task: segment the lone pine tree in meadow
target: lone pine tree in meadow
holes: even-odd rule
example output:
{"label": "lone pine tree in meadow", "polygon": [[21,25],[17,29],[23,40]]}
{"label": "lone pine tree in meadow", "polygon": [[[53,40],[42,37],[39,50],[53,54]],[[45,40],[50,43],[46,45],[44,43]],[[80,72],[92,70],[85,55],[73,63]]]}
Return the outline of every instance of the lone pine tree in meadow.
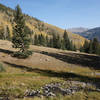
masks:
{"label": "lone pine tree in meadow", "polygon": [[19,53],[18,51],[16,56],[22,55],[23,56],[28,57],[31,53],[32,52],[28,51],[31,40],[29,31],[26,31],[26,27],[27,27],[25,24],[25,20],[20,7],[21,6],[17,5],[15,10],[14,17],[14,21],[13,34],[12,41],[14,49],[15,48],[19,48]]}

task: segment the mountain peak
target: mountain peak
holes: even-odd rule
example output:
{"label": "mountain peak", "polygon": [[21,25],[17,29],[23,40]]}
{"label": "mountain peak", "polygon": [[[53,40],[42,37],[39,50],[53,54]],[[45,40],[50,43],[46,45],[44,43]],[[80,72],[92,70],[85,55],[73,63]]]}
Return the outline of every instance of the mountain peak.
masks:
{"label": "mountain peak", "polygon": [[70,28],[68,29],[69,31],[74,33],[87,31],[89,29],[87,28],[81,27],[77,27],[75,28]]}

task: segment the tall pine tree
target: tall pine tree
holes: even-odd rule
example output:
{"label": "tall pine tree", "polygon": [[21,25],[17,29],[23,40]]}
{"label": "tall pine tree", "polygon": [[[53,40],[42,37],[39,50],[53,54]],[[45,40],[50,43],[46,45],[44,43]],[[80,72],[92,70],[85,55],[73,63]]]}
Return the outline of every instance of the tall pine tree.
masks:
{"label": "tall pine tree", "polygon": [[30,34],[27,30],[26,32],[25,20],[20,7],[21,6],[17,5],[15,10],[14,19],[13,35],[12,39],[13,47],[15,48],[19,48],[20,49],[19,52],[25,55],[31,54],[29,53],[28,52],[29,46],[31,41],[30,36]]}
{"label": "tall pine tree", "polygon": [[65,42],[63,42],[65,46],[65,49],[70,50],[70,41],[66,30],[64,31],[63,40]]}
{"label": "tall pine tree", "polygon": [[99,54],[100,50],[99,52],[100,48],[100,46],[99,42],[97,38],[94,38],[93,41],[92,45],[93,49],[93,53],[95,54]]}
{"label": "tall pine tree", "polygon": [[88,53],[89,49],[89,42],[86,40],[83,46],[83,51],[87,53]]}
{"label": "tall pine tree", "polygon": [[34,45],[39,45],[38,35],[36,33],[34,36]]}
{"label": "tall pine tree", "polygon": [[58,33],[56,41],[56,48],[61,49],[62,45],[61,42],[61,38]]}
{"label": "tall pine tree", "polygon": [[10,41],[11,39],[9,27],[7,25],[7,34],[6,39]]}
{"label": "tall pine tree", "polygon": [[90,40],[88,53],[91,53],[89,54],[93,53],[93,51],[92,40]]}

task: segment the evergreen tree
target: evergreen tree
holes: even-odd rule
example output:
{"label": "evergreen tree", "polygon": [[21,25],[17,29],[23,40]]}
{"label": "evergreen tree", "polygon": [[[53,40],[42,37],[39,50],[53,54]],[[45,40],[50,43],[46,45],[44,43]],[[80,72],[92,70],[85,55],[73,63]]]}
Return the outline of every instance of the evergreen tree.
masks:
{"label": "evergreen tree", "polygon": [[93,53],[92,41],[91,39],[89,45],[89,49],[88,53],[91,53],[89,54]]}
{"label": "evergreen tree", "polygon": [[10,31],[8,25],[7,28],[7,34],[6,38],[7,40],[11,40]]}
{"label": "evergreen tree", "polygon": [[53,48],[56,48],[61,49],[62,48],[62,44],[61,37],[60,38],[59,34],[57,34],[53,33],[53,36],[51,40],[50,40],[52,44],[53,42]]}
{"label": "evergreen tree", "polygon": [[83,46],[83,51],[87,53],[88,53],[89,49],[89,42],[86,40]]}
{"label": "evergreen tree", "polygon": [[46,39],[46,45],[48,48],[49,44],[49,39],[47,34]]}
{"label": "evergreen tree", "polygon": [[38,42],[40,46],[42,41],[41,39],[41,35],[39,33],[38,38]]}
{"label": "evergreen tree", "polygon": [[62,44],[61,43],[61,39],[59,35],[59,33],[56,38],[56,48],[61,49]]}
{"label": "evergreen tree", "polygon": [[51,47],[53,47],[53,38],[50,38],[48,46]]}
{"label": "evergreen tree", "polygon": [[52,37],[53,43],[53,47],[56,48],[57,48],[57,37],[55,33],[53,33],[53,39]]}
{"label": "evergreen tree", "polygon": [[42,39],[41,44],[42,46],[46,46],[46,38],[42,33],[41,35],[41,41]]}
{"label": "evergreen tree", "polygon": [[0,39],[4,39],[4,30],[3,27],[0,31]]}
{"label": "evergreen tree", "polygon": [[74,51],[78,50],[77,49],[75,45],[74,46],[73,52]]}
{"label": "evergreen tree", "polygon": [[63,37],[64,41],[63,43],[64,43],[66,49],[69,50],[70,50],[70,41],[68,37],[67,31],[65,29]]}
{"label": "evergreen tree", "polygon": [[100,54],[100,44],[98,40],[96,39],[98,38],[94,38],[93,41],[91,39],[90,42],[86,41],[85,42],[83,46],[83,47],[80,48],[80,51],[88,53],[99,54]]}
{"label": "evergreen tree", "polygon": [[63,38],[61,41],[61,49],[65,50],[66,48],[65,47],[65,43]]}
{"label": "evergreen tree", "polygon": [[18,6],[20,5],[17,5],[15,10],[14,19],[15,25],[14,23],[13,31],[13,35],[12,40],[13,46],[14,48],[18,48],[21,50],[19,51],[21,55],[21,52],[23,54],[29,56],[27,55],[31,53],[28,53],[29,46],[31,41],[29,34],[30,36],[30,34],[27,30],[26,32],[25,20],[20,7]]}
{"label": "evergreen tree", "polygon": [[99,39],[95,38],[94,37],[92,45],[93,49],[93,53],[95,54],[99,54],[100,50],[99,52],[99,45],[100,45],[98,40]]}
{"label": "evergreen tree", "polygon": [[70,49],[70,50],[75,51],[76,51],[76,47],[71,40],[69,45]]}
{"label": "evergreen tree", "polygon": [[7,40],[11,40],[9,27],[8,26],[4,26],[0,31],[0,39]]}
{"label": "evergreen tree", "polygon": [[30,30],[29,27],[25,26],[24,30],[27,34],[28,32],[28,35],[30,39],[32,45],[32,39],[33,31]]}
{"label": "evergreen tree", "polygon": [[79,50],[81,51],[79,52],[84,52],[84,49],[82,45]]}
{"label": "evergreen tree", "polygon": [[39,43],[40,45],[45,46],[46,46],[46,40],[45,36],[42,35],[44,34],[40,34],[38,37]]}
{"label": "evergreen tree", "polygon": [[38,45],[39,43],[38,36],[39,35],[35,34],[34,39],[34,45]]}

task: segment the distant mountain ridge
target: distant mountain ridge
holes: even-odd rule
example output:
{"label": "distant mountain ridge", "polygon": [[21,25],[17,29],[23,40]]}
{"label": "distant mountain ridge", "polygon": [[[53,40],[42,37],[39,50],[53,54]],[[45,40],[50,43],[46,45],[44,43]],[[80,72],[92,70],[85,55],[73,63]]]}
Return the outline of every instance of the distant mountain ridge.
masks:
{"label": "distant mountain ridge", "polygon": [[77,33],[78,34],[90,40],[94,39],[92,38],[97,38],[100,42],[100,27],[95,27],[97,28],[90,29],[86,31]]}
{"label": "distant mountain ridge", "polygon": [[88,30],[88,28],[80,27],[78,28],[72,28],[68,29],[70,32],[75,33],[80,33]]}

